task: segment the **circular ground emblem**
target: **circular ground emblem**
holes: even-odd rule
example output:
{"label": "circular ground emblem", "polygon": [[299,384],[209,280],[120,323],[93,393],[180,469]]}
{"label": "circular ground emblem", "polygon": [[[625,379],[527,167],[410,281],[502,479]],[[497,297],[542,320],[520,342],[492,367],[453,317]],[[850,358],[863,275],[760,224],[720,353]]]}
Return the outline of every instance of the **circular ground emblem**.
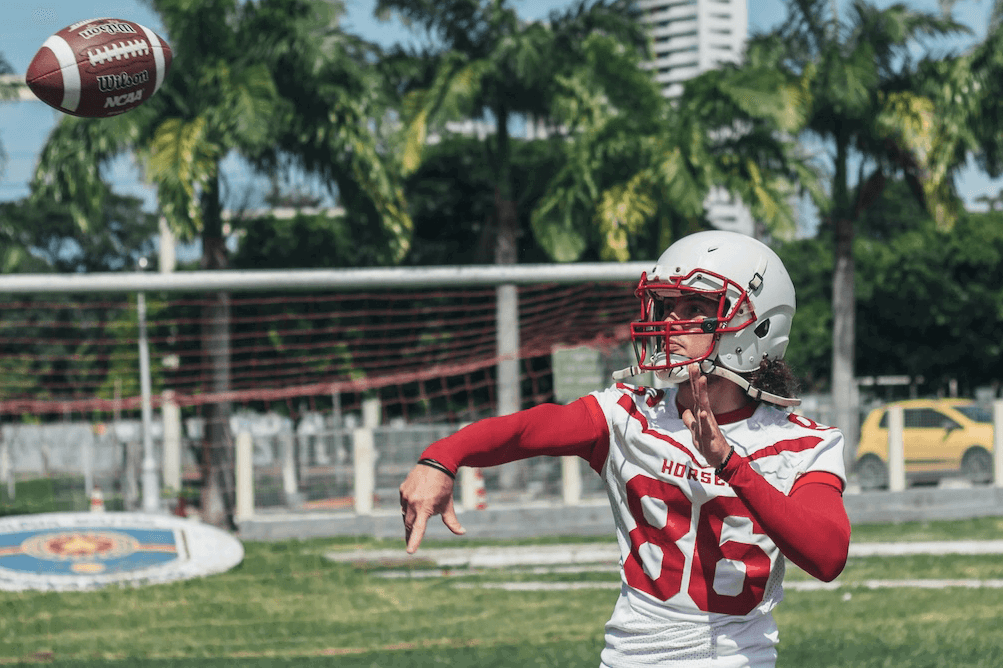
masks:
{"label": "circular ground emblem", "polygon": [[63,591],[96,589],[111,584],[151,584],[191,578],[226,571],[240,563],[244,554],[242,544],[230,534],[213,526],[170,515],[113,512],[101,513],[48,513],[0,518],[0,589],[9,591],[34,590]]}

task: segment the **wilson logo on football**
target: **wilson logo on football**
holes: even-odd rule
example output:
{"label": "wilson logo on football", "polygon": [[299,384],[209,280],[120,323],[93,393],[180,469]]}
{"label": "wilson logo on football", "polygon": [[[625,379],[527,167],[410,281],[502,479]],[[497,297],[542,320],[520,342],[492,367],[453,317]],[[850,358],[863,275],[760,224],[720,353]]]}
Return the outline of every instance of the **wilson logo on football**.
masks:
{"label": "wilson logo on football", "polygon": [[126,72],[109,75],[97,75],[98,88],[102,92],[110,92],[127,88],[130,88],[144,84],[149,81],[149,74],[147,70],[133,74]]}
{"label": "wilson logo on football", "polygon": [[103,33],[107,34],[128,33],[136,33],[136,31],[130,24],[124,23],[107,23],[90,27],[78,33],[82,39],[89,39]]}

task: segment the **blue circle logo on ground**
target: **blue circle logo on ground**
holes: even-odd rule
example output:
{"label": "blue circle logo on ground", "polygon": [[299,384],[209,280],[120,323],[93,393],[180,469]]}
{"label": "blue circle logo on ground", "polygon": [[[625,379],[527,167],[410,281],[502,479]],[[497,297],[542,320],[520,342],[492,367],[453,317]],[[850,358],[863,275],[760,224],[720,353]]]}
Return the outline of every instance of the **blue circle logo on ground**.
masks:
{"label": "blue circle logo on ground", "polygon": [[57,591],[96,589],[111,584],[147,584],[184,579],[226,571],[240,563],[243,558],[243,547],[235,537],[213,526],[174,516],[138,513],[50,513],[0,518],[0,589],[14,591],[31,589]]}

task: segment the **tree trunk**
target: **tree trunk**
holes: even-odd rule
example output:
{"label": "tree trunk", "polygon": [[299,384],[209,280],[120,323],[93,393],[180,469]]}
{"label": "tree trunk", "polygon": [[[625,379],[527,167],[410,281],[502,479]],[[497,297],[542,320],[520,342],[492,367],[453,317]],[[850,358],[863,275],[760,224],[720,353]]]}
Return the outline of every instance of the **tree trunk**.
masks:
{"label": "tree trunk", "polygon": [[835,265],[833,277],[833,332],[832,385],[835,425],[842,430],[846,439],[845,459],[848,465],[854,461],[858,428],[855,401],[855,281],[855,262],[852,249],[854,234],[853,223],[843,216],[834,221],[836,235],[835,250]]}
{"label": "tree trunk", "polygon": [[[496,142],[494,154],[494,221],[497,234],[494,243],[494,263],[500,265],[515,265],[519,260],[519,220],[512,192],[512,158],[509,137],[509,115],[505,106],[493,110],[497,123]],[[522,408],[519,374],[519,296],[514,285],[500,285],[495,289],[496,299],[497,354],[500,359],[497,368],[497,415],[508,415]]]}
{"label": "tree trunk", "polygon": [[517,246],[518,242],[518,221],[516,205],[514,201],[511,169],[510,140],[507,125],[507,109],[501,108],[495,110],[498,125],[496,137],[497,145],[494,157],[496,173],[495,194],[495,210],[497,233],[495,252],[495,263],[501,265],[516,264],[518,260]]}
{"label": "tree trunk", "polygon": [[[521,400],[518,351],[520,347],[518,317],[518,298],[515,285],[501,285],[496,288],[497,306],[497,353],[500,358],[497,381],[498,395],[497,414],[502,415],[511,414],[521,409]],[[502,107],[495,110],[497,124],[495,161],[495,212],[496,224],[495,263],[501,265],[517,264],[518,218],[512,191],[510,144],[507,126],[507,110]]]}
{"label": "tree trunk", "polygon": [[[206,405],[202,465],[203,482],[201,499],[203,520],[216,526],[224,527],[231,526],[234,503],[233,494],[232,440],[229,428],[230,402],[214,402]],[[208,293],[208,301],[202,308],[202,350],[204,363],[209,370],[208,391],[214,393],[230,391],[230,297],[227,292]],[[202,235],[203,251],[200,267],[206,271],[228,268],[227,250],[222,230],[222,216],[218,178],[203,193],[201,199],[204,226]]]}
{"label": "tree trunk", "polygon": [[837,154],[835,168],[833,213],[834,251],[835,256],[832,291],[833,325],[832,358],[832,392],[835,426],[843,431],[846,442],[844,458],[848,467],[854,462],[858,435],[858,418],[856,405],[855,364],[855,263],[853,251],[854,229],[847,184],[847,167],[848,141],[844,138],[837,138]]}
{"label": "tree trunk", "polygon": [[[496,286],[496,318],[497,354],[500,359],[497,368],[497,415],[505,415],[521,410],[521,395],[518,351],[520,346],[517,288],[514,284]],[[517,264],[518,217],[512,191],[510,144],[507,125],[507,109],[500,108],[495,110],[497,124],[495,160],[495,220],[497,233],[495,247],[495,263],[501,265]],[[525,467],[522,463],[516,462],[499,468],[499,483],[503,490],[515,489]]]}

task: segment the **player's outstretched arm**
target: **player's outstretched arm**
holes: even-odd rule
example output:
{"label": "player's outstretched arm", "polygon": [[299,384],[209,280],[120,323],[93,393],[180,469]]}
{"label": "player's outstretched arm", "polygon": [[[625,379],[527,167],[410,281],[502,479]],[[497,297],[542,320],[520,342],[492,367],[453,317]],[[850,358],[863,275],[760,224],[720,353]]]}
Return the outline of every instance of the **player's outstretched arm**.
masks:
{"label": "player's outstretched arm", "polygon": [[400,501],[405,530],[406,552],[412,554],[417,550],[423,538],[429,518],[440,513],[444,524],[455,534],[460,535],[466,533],[455,513],[453,503],[453,479],[446,473],[425,465],[416,465],[411,471],[400,487]]}
{"label": "player's outstretched arm", "polygon": [[415,553],[422,539],[429,517],[440,513],[446,526],[456,534],[464,534],[453,508],[453,480],[447,472],[454,472],[461,466],[488,467],[539,455],[559,456],[572,455],[584,458],[598,471],[606,454],[596,455],[596,444],[610,441],[602,411],[593,397],[586,397],[567,405],[545,404],[513,414],[480,420],[430,445],[422,454],[422,459],[433,463],[428,466],[420,464],[413,469],[400,487],[400,497],[408,553]]}

